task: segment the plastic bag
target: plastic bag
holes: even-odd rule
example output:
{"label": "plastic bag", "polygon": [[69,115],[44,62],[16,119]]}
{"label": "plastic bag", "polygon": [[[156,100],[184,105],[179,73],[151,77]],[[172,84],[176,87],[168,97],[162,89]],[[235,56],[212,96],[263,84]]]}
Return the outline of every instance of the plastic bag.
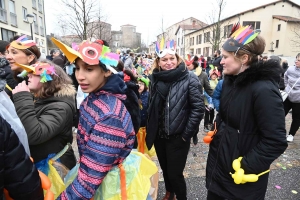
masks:
{"label": "plastic bag", "polygon": [[[126,174],[126,187],[127,195],[128,199],[135,200],[147,199],[149,196],[149,191],[153,191],[151,188],[151,182],[150,178],[159,171],[158,170],[154,162],[149,159],[144,155],[140,153],[132,150],[128,157],[124,160],[122,164],[125,170]],[[107,174],[100,186],[97,190],[94,197],[95,200],[117,200],[121,199],[120,171],[117,165]],[[70,185],[76,177],[78,173],[79,163],[67,174],[64,181],[66,186]]]}
{"label": "plastic bag", "polygon": [[156,152],[154,146],[149,150],[148,149],[145,141],[146,135],[146,127],[141,127],[138,132],[137,137],[138,145],[137,150],[143,154],[148,154],[150,157],[151,158],[155,156],[156,156]]}
{"label": "plastic bag", "polygon": [[84,93],[81,88],[82,87],[78,86],[78,89],[76,97],[77,105],[77,109],[79,109],[82,102],[88,95],[88,93]]}
{"label": "plastic bag", "polygon": [[24,127],[17,114],[13,103],[5,91],[1,91],[3,92],[0,92],[0,114],[2,117],[4,119],[10,124],[12,128],[15,132],[23,146],[27,154],[30,156],[30,152],[29,148],[27,135]]}
{"label": "plastic bag", "polygon": [[66,189],[65,185],[62,179],[57,171],[53,166],[52,164],[52,160],[50,160],[48,161],[49,169],[48,178],[49,178],[52,184],[50,190],[54,193],[55,199]]}

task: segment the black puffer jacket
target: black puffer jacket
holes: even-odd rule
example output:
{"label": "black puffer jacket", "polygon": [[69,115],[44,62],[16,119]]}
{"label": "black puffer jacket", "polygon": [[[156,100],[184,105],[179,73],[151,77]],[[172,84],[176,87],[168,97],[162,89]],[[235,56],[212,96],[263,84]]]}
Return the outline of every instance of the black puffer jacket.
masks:
{"label": "black puffer jacket", "polygon": [[[49,154],[57,153],[63,149],[68,143],[72,143],[73,139],[72,129],[73,117],[76,111],[74,95],[75,97],[75,88],[71,85],[65,85],[63,88],[52,96],[44,99],[37,99],[34,103],[32,94],[28,92],[20,92],[13,95],[15,108],[20,119],[25,128],[28,138],[31,155],[36,163],[47,158]],[[71,147],[60,159],[63,164],[70,169],[74,167],[76,163],[76,158]]]}
{"label": "black puffer jacket", "polygon": [[278,87],[280,67],[278,62],[270,60],[263,64],[253,65],[242,73],[237,76],[226,76],[223,84],[220,105],[220,111],[221,121],[218,125],[218,131],[211,143],[207,162],[206,173],[206,185],[207,189],[227,199],[260,200],[264,199],[268,181],[268,174],[261,176],[257,182],[241,184],[239,185],[235,184],[229,172],[235,173],[232,167],[232,161],[242,155],[242,167],[245,171],[245,174],[258,174],[269,169],[272,162],[283,153],[287,146],[285,124],[285,117],[282,99]]}
{"label": "black puffer jacket", "polygon": [[3,200],[3,189],[6,188],[13,199],[18,200],[44,200],[43,191],[41,187],[41,183],[38,172],[29,157],[26,153],[23,147],[14,131],[8,123],[0,115],[0,199]]}
{"label": "black puffer jacket", "polygon": [[[0,78],[6,80],[7,85],[11,88],[14,89],[18,84],[18,82],[14,80],[12,71],[11,70],[9,62],[4,58],[0,58]],[[12,92],[7,88],[5,88],[6,93],[11,97],[12,97]]]}
{"label": "black puffer jacket", "polygon": [[[194,135],[196,130],[198,130],[199,124],[203,117],[204,113],[204,105],[202,91],[202,87],[199,81],[197,76],[193,72],[189,72],[184,75],[177,81],[171,84],[169,90],[169,94],[166,99],[164,110],[165,116],[164,130],[167,135],[181,135],[187,142]],[[152,92],[150,91],[149,95],[149,99],[151,99]],[[147,135],[147,140],[152,141],[149,137]],[[151,147],[149,142],[147,144],[148,148]],[[155,82],[151,86],[152,89],[156,83]]]}

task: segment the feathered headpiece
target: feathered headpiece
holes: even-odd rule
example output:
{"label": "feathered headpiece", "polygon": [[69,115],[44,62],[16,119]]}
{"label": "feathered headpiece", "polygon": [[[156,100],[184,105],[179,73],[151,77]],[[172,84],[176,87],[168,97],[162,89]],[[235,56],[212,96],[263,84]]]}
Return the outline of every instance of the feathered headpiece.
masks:
{"label": "feathered headpiece", "polygon": [[40,82],[44,83],[53,80],[51,76],[55,75],[58,76],[55,71],[55,70],[54,66],[48,63],[46,63],[38,62],[30,66],[26,65],[24,65],[16,63],[15,64],[20,67],[24,69],[18,76],[23,78],[29,74],[27,73],[34,73],[32,74],[37,75],[41,76],[41,78]]}
{"label": "feathered headpiece", "polygon": [[159,44],[158,40],[156,43],[155,49],[157,56],[161,58],[165,56],[166,54],[170,54],[174,55],[176,52],[176,45],[174,40],[168,41],[165,43],[164,38],[163,36]]}
{"label": "feathered headpiece", "polygon": [[251,26],[247,25],[248,26],[240,26],[240,24],[238,23],[234,25],[229,36],[229,39],[224,43],[223,48],[225,50],[229,52],[234,52],[236,53],[239,49],[243,49],[244,45],[245,45],[251,42],[259,35],[261,31],[257,29],[258,30],[253,30],[252,31]]}
{"label": "feathered headpiece", "polygon": [[31,47],[36,45],[36,44],[33,40],[29,40],[26,35],[24,35],[20,37],[16,40],[15,40],[8,45],[7,48],[10,46],[11,46],[17,49],[27,49]]}
{"label": "feathered headpiece", "polygon": [[118,72],[112,67],[110,66],[117,66],[119,59],[119,55],[111,52],[109,47],[102,45],[98,41],[98,39],[96,42],[84,41],[80,44],[78,45],[74,43],[72,44],[72,48],[59,41],[54,38],[50,38],[56,46],[61,49],[61,50],[65,55],[72,65],[78,56],[80,58],[86,63],[90,65],[98,65],[100,61],[102,63],[106,66],[105,70],[109,70],[115,74]]}

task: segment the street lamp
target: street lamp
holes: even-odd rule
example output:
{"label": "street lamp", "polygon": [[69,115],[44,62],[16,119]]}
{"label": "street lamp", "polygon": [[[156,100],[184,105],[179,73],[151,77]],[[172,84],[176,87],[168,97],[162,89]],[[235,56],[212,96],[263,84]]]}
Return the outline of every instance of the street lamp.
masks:
{"label": "street lamp", "polygon": [[31,35],[32,40],[33,40],[33,36],[32,23],[35,21],[34,17],[35,16],[31,14],[27,14],[26,17],[27,21],[30,23]]}

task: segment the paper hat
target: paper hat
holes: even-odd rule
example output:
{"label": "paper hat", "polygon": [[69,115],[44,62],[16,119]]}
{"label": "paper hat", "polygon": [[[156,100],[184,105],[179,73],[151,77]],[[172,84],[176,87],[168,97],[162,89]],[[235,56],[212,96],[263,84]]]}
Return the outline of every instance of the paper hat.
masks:
{"label": "paper hat", "polygon": [[44,83],[53,80],[51,76],[54,75],[56,75],[57,77],[54,66],[48,63],[44,63],[38,62],[37,63],[30,66],[26,65],[18,64],[20,63],[14,63],[18,66],[24,69],[24,71],[17,76],[23,78],[29,74],[27,73],[34,73],[32,74],[41,76],[41,78],[40,82]]}
{"label": "paper hat", "polygon": [[176,52],[176,45],[174,40],[168,41],[165,43],[164,38],[163,36],[161,40],[160,42],[160,44],[157,40],[155,50],[158,57],[162,58],[163,57],[167,54],[172,54],[173,56]]}
{"label": "paper hat", "polygon": [[36,45],[36,43],[32,40],[28,40],[27,36],[25,35],[24,35],[20,37],[16,40],[10,43],[7,47],[7,49],[10,45],[11,46],[17,49],[27,49],[31,47]]}
{"label": "paper hat", "polygon": [[229,36],[229,38],[223,45],[223,49],[229,52],[234,52],[236,53],[239,49],[243,49],[244,46],[252,41],[259,35],[261,31],[259,30],[253,30],[252,31],[251,26],[240,26],[240,24],[238,23],[234,25]]}
{"label": "paper hat", "polygon": [[194,61],[195,56],[191,56],[190,54],[187,54],[187,60],[186,58],[185,62],[187,66],[191,65]]}
{"label": "paper hat", "polygon": [[210,78],[214,73],[218,78],[219,74],[218,70],[214,69],[212,70],[210,70],[209,75]]}
{"label": "paper hat", "polygon": [[71,64],[78,58],[82,59],[83,61],[84,62],[90,65],[98,65],[100,61],[102,63],[106,66],[105,70],[109,70],[116,74],[117,72],[112,66],[117,66],[119,59],[119,55],[111,52],[108,46],[102,45],[98,42],[83,41],[80,45],[78,45],[74,43],[72,44],[72,48],[61,42],[52,37],[51,39],[56,46],[63,52]]}
{"label": "paper hat", "polygon": [[149,87],[149,82],[150,82],[148,78],[141,77],[136,80],[143,82],[144,83],[145,83],[146,86]]}

